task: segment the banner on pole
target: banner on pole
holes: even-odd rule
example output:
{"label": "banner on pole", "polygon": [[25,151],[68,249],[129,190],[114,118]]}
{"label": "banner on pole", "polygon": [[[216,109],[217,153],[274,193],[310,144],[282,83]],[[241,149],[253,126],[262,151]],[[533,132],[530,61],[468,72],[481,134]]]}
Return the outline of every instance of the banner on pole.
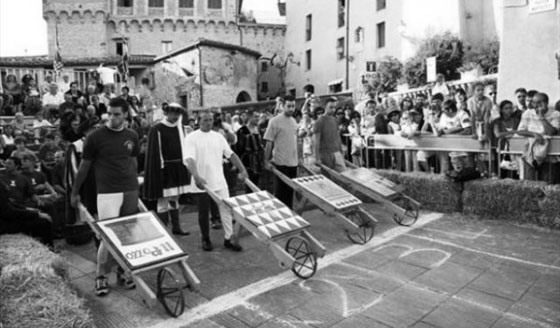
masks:
{"label": "banner on pole", "polygon": [[434,56],[432,57],[430,57],[426,58],[427,79],[427,82],[432,82],[436,81],[436,57]]}

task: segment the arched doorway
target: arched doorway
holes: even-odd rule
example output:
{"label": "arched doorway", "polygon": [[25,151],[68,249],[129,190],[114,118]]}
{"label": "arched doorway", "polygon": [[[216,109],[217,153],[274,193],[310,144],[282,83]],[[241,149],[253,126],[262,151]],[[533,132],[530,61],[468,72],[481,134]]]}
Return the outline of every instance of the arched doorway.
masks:
{"label": "arched doorway", "polygon": [[243,91],[239,93],[236,99],[236,103],[240,103],[247,102],[251,101],[251,97],[250,96],[246,91]]}
{"label": "arched doorway", "polygon": [[303,86],[303,88],[304,92],[308,92],[312,94],[314,94],[315,93],[314,88],[314,86],[310,84]]}

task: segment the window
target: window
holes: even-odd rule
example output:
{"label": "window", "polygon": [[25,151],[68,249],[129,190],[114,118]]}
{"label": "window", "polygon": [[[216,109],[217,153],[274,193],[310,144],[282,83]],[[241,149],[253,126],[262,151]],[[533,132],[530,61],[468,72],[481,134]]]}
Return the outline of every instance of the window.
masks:
{"label": "window", "polygon": [[117,41],[115,41],[116,48],[115,49],[116,55],[122,56],[123,54],[123,43],[122,39],[119,38]]}
{"label": "window", "polygon": [[377,24],[377,46],[378,48],[382,48],[385,47],[385,22],[382,22]]}
{"label": "window", "polygon": [[179,8],[194,8],[194,0],[179,0]]}
{"label": "window", "polygon": [[341,27],[345,25],[345,16],[346,0],[338,0],[338,27]]}
{"label": "window", "polygon": [[312,15],[310,14],[306,16],[306,30],[305,39],[306,41],[310,41],[312,37]]}
{"label": "window", "polygon": [[161,42],[162,48],[162,53],[165,54],[166,54],[172,51],[172,41],[163,41]]}
{"label": "window", "polygon": [[386,0],[377,0],[377,11],[378,11],[382,10],[386,8]]}
{"label": "window", "polygon": [[222,9],[222,0],[208,0],[208,8],[211,9]]}
{"label": "window", "polygon": [[340,83],[336,83],[329,85],[329,93],[337,93],[342,92],[342,82],[338,82]]}
{"label": "window", "polygon": [[261,82],[261,90],[259,90],[263,93],[267,93],[269,92],[268,83],[269,82]]}
{"label": "window", "polygon": [[133,7],[133,0],[118,0],[117,5],[119,7]]}
{"label": "window", "polygon": [[337,59],[340,60],[344,59],[345,55],[345,46],[344,41],[345,41],[344,37],[337,39],[337,44],[336,48],[337,54]]}
{"label": "window", "polygon": [[266,61],[262,61],[261,64],[261,72],[267,72],[269,67],[268,62]]}
{"label": "window", "polygon": [[363,38],[362,36],[363,34],[363,29],[362,27],[358,27],[357,29],[356,27],[354,38],[356,43],[358,43],[362,42]]}
{"label": "window", "polygon": [[154,8],[163,8],[164,6],[164,0],[149,0],[148,2],[148,6]]}
{"label": "window", "polygon": [[305,58],[306,60],[305,64],[306,70],[311,70],[312,66],[312,55],[311,50],[308,50],[307,49]]}

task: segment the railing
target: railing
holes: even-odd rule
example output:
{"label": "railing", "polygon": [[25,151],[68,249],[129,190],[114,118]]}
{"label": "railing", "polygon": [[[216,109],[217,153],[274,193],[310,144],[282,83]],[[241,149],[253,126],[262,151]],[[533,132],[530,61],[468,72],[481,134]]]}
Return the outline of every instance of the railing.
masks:
{"label": "railing", "polygon": [[[493,160],[495,158],[499,159],[502,154],[522,155],[526,147],[528,139],[524,137],[513,137],[508,139],[509,146],[507,150],[500,150],[495,147],[491,147],[489,143],[482,143],[470,136],[446,135],[437,137],[430,134],[421,134],[421,135],[410,139],[397,135],[371,135],[365,138],[367,142],[366,150],[390,150],[413,151],[450,152],[482,153],[488,155],[488,168],[492,170]],[[548,156],[560,156],[560,136],[553,137],[544,137],[550,140],[550,145],[548,151]],[[372,162],[368,151],[366,154],[366,165]],[[413,171],[408,166],[405,171]],[[522,167],[520,167],[520,174],[522,171]]]}
{"label": "railing", "polygon": [[[24,75],[29,74],[33,77],[39,86],[44,82],[47,75],[51,75],[53,77],[53,81],[58,83],[63,81],[63,75],[69,75],[69,82],[77,81],[80,90],[85,91],[88,84],[96,81],[93,76],[91,71],[86,69],[65,69],[58,75],[53,69],[14,67],[0,67],[1,82],[5,83],[6,76],[13,75],[17,77],[17,82],[21,84],[21,80]],[[120,90],[122,80],[118,71],[115,75],[115,90]]]}
{"label": "railing", "polygon": [[[462,88],[468,95],[473,93],[472,87],[475,83],[480,82],[497,81],[498,77],[498,74],[491,74],[482,76],[477,79],[468,81],[460,80],[446,82],[446,85],[451,88]],[[426,85],[426,86],[400,91],[389,93],[389,96],[399,101],[406,97],[415,98],[419,94],[423,94],[427,96],[431,95],[432,85]]]}

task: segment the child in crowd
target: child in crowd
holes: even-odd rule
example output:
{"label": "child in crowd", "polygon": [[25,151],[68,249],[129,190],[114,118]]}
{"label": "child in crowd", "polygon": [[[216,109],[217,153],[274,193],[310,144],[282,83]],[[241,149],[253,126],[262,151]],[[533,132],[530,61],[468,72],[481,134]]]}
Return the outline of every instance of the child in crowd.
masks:
{"label": "child in crowd", "polygon": [[389,122],[388,123],[387,127],[389,134],[399,134],[400,136],[401,128],[400,124],[401,116],[401,112],[398,110],[392,110],[388,115]]}

